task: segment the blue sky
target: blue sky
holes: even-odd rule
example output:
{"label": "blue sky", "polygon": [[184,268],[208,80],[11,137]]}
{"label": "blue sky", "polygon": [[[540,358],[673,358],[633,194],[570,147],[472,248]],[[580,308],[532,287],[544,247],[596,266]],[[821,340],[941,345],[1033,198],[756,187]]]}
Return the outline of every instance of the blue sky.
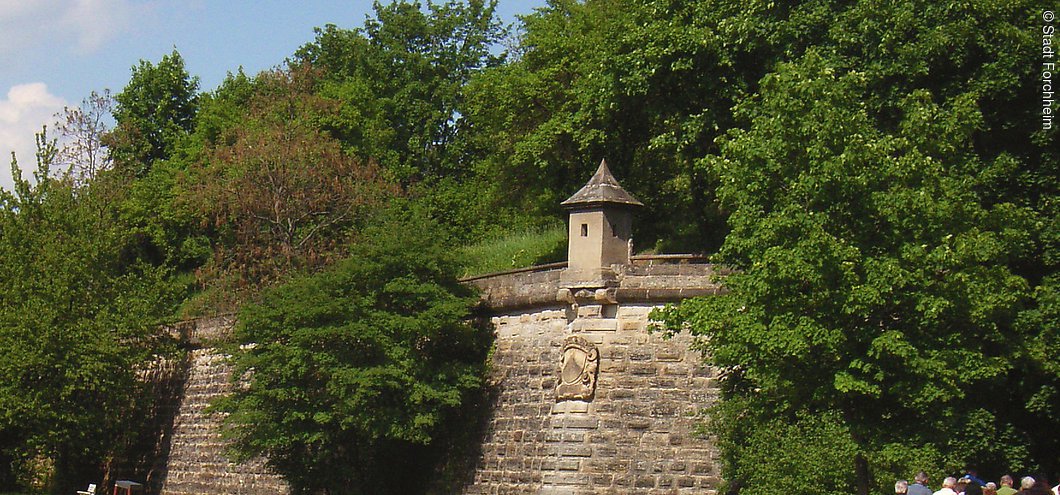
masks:
{"label": "blue sky", "polygon": [[[202,90],[214,89],[226,75],[242,66],[249,75],[279,65],[301,45],[313,39],[313,28],[329,23],[348,28],[360,27],[371,10],[371,1],[193,0],[0,0],[0,187],[10,189],[9,156],[15,150],[22,170],[34,168],[34,134],[65,106],[77,106],[92,90],[119,92],[128,81],[131,67],[142,59],[155,62],[175,48],[183,55],[189,72],[199,77]],[[501,0],[498,10],[506,23],[542,4],[544,0]]]}

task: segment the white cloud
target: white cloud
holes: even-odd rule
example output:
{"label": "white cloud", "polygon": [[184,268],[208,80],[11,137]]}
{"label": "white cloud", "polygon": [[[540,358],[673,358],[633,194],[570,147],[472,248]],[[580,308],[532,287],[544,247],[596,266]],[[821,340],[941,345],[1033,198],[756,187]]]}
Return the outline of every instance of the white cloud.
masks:
{"label": "white cloud", "polygon": [[[10,152],[15,152],[24,177],[28,177],[35,168],[35,133],[39,132],[44,125],[52,125],[55,120],[55,114],[61,111],[67,104],[64,99],[50,93],[45,83],[38,82],[13,86],[0,101],[0,187],[10,190],[13,184],[10,172]],[[4,6],[0,2],[0,10]]]}
{"label": "white cloud", "polygon": [[150,7],[143,3],[135,3],[131,0],[0,0],[0,56],[14,56],[19,52],[35,46],[61,44],[69,45],[67,49],[80,54],[91,53],[99,49],[107,42],[131,30],[134,26],[134,21]]}
{"label": "white cloud", "polygon": [[89,53],[95,51],[112,38],[130,29],[134,16],[134,6],[127,0],[74,0],[63,15],[61,25],[77,35],[77,50],[82,53]]}

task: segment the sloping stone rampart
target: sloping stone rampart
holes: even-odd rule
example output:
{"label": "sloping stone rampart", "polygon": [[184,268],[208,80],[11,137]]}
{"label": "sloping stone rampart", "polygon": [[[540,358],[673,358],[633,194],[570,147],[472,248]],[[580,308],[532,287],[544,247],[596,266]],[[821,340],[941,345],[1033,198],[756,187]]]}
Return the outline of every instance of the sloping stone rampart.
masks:
{"label": "sloping stone rampart", "polygon": [[210,344],[227,339],[235,320],[231,315],[187,321],[170,329],[185,341],[201,347],[190,351],[188,370],[180,403],[173,421],[168,457],[164,465],[165,476],[160,492],[164,495],[191,495],[214,494],[241,495],[280,495],[289,493],[289,488],[281,477],[268,471],[262,458],[239,464],[229,461],[225,454],[226,444],[219,433],[223,415],[207,409],[213,400],[231,392],[231,367],[222,353]]}
{"label": "sloping stone rampart", "polygon": [[[704,366],[684,335],[669,340],[648,331],[648,314],[654,306],[634,305],[578,307],[579,317],[569,321],[567,308],[512,313],[492,318],[497,334],[491,378],[496,398],[482,446],[482,456],[473,481],[465,490],[465,494],[652,494],[715,493],[720,481],[717,471],[717,453],[711,440],[695,434],[701,411],[713,403],[717,394],[715,372]],[[556,402],[555,390],[562,359],[562,343],[569,334],[583,337],[599,349],[599,371],[593,400]]]}

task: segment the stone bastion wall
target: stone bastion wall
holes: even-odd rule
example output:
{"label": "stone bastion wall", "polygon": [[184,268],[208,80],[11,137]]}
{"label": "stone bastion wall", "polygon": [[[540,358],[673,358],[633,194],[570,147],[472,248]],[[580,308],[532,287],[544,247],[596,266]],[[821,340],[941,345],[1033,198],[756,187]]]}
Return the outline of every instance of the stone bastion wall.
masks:
{"label": "stone bastion wall", "polygon": [[221,351],[213,347],[213,343],[226,340],[231,334],[235,321],[234,316],[227,315],[183,322],[169,329],[194,348],[189,353],[186,373],[171,427],[164,430],[169,437],[161,442],[169,447],[153,469],[157,479],[149,480],[149,487],[163,495],[191,495],[214,494],[239,495],[278,495],[290,493],[289,488],[282,478],[266,469],[264,459],[255,459],[245,463],[235,463],[226,458],[226,445],[219,430],[224,416],[207,408],[213,400],[231,392],[231,368]]}
{"label": "stone bastion wall", "polygon": [[715,268],[692,257],[634,257],[630,266],[614,267],[617,275],[608,287],[592,289],[565,288],[562,278],[564,263],[467,280],[482,289],[496,336],[491,379],[494,400],[474,477],[462,492],[466,494],[714,494],[720,484],[718,452],[711,440],[696,432],[703,410],[713,404],[718,394],[715,371],[703,365],[700,354],[691,350],[686,333],[669,339],[650,331],[650,312],[656,307],[690,297],[719,293]]}
{"label": "stone bastion wall", "polygon": [[[685,334],[669,339],[650,331],[650,310],[690,297],[716,294],[721,290],[715,276],[724,274],[702,260],[686,256],[633,257],[630,265],[613,267],[616,275],[604,288],[564,287],[562,263],[466,279],[482,291],[483,310],[489,315],[495,335],[490,381],[491,403],[475,469],[462,494],[715,494],[720,484],[718,453],[711,440],[697,433],[701,413],[718,395],[715,371],[704,365]],[[290,493],[288,487],[260,461],[237,465],[226,460],[219,432],[221,417],[205,408],[213,398],[230,392],[230,368],[211,342],[223,341],[230,333],[235,319],[227,316],[185,322],[170,329],[192,346],[188,371],[167,443],[171,448],[156,464],[154,485],[165,495],[216,493],[257,495]]]}

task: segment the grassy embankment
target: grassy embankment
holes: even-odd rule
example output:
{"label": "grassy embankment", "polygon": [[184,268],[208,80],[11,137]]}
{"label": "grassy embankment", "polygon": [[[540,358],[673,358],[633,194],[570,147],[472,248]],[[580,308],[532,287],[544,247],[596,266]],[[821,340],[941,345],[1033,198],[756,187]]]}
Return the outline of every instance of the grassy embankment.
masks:
{"label": "grassy embankment", "polygon": [[509,270],[565,260],[567,247],[567,234],[565,225],[557,224],[543,228],[529,229],[507,233],[461,248],[458,252],[464,268],[461,276],[466,277]]}

